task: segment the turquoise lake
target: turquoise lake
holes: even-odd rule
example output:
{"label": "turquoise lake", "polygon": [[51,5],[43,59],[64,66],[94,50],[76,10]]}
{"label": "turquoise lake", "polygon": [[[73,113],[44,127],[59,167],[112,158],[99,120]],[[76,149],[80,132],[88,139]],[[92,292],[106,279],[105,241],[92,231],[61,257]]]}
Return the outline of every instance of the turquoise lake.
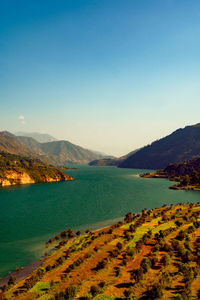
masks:
{"label": "turquoise lake", "polygon": [[30,185],[0,189],[0,276],[6,275],[9,271],[13,271],[17,267],[26,265],[41,257],[45,251],[45,243],[49,238],[53,237],[64,229],[72,228],[74,230],[79,230],[94,229],[114,223],[124,216],[128,211],[138,212],[145,208],[154,208],[166,204],[171,204],[193,202],[200,202],[200,192],[196,191],[178,191],[167,189],[173,183],[163,179],[150,179],[138,178],[135,174],[142,173],[146,170],[125,169],[121,169],[113,167],[101,167],[79,166],[78,170],[68,170],[66,173],[77,179],[74,181],[60,182],[56,183]]}

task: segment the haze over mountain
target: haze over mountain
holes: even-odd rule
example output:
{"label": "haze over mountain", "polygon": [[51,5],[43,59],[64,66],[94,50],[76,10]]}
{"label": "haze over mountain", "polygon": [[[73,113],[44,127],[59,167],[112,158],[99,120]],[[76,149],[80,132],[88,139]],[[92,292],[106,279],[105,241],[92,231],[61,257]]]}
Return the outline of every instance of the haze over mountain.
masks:
{"label": "haze over mountain", "polygon": [[54,141],[45,143],[41,143],[37,141],[31,137],[16,136],[10,133],[5,131],[6,132],[0,132],[0,151],[8,152],[8,153],[24,155],[42,159],[48,163],[57,165],[74,163],[75,164],[86,164],[94,159],[98,159],[103,158],[103,156],[81,147],[73,144],[68,141]]}
{"label": "haze over mountain", "polygon": [[19,142],[15,135],[14,135],[7,131],[3,131],[1,132],[0,133],[0,151],[7,152],[13,154],[19,154],[26,155],[30,154],[30,150],[29,150],[23,145]]}
{"label": "haze over mountain", "polygon": [[108,157],[96,160],[90,162],[89,165],[94,166],[117,166],[125,160],[130,156],[137,152],[138,150],[139,152],[139,149],[135,149],[137,150],[134,150],[127,154],[118,158],[112,157]]}
{"label": "haze over mountain", "polygon": [[57,139],[50,135],[45,133],[31,132],[27,132],[19,131],[21,132],[16,132],[15,135],[17,136],[30,137],[41,143],[46,142],[56,141]]}
{"label": "haze over mountain", "polygon": [[124,168],[130,168],[153,169],[158,169],[165,168],[168,164],[177,162],[181,162],[186,161],[200,155],[200,123],[192,126],[187,126],[184,128],[179,129],[175,131],[171,134],[159,140],[155,141],[150,145],[144,147],[134,154],[130,156],[125,160],[119,164],[119,167]]}

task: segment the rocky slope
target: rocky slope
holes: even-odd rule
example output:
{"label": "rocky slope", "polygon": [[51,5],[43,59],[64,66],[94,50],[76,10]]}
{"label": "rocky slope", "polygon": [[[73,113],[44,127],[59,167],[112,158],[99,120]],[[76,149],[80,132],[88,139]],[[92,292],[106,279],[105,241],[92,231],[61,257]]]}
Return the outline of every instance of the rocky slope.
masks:
{"label": "rocky slope", "polygon": [[148,145],[129,157],[121,163],[120,162],[119,167],[124,168],[129,168],[152,169],[161,169],[165,168],[168,164],[178,162],[182,162],[191,159],[196,156],[200,154],[200,124],[197,124],[193,126],[188,126],[182,129],[177,130],[171,134],[161,139],[154,142],[150,145]]}
{"label": "rocky slope", "polygon": [[57,168],[44,164],[42,161],[16,155],[0,152],[0,186],[7,186],[23,184],[42,183],[52,182],[56,181],[60,181],[73,180],[73,178],[69,176]]}

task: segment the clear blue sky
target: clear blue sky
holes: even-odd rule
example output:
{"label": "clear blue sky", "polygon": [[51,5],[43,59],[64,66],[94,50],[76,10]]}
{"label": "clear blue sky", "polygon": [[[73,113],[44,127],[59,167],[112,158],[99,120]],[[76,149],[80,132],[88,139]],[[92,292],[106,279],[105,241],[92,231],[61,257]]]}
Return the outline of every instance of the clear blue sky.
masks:
{"label": "clear blue sky", "polygon": [[169,0],[32,0],[0,0],[0,130],[19,131],[37,131],[49,133],[60,139],[65,139],[88,148],[116,155],[121,155],[161,137],[180,127],[200,122],[199,112],[200,108],[200,1]]}

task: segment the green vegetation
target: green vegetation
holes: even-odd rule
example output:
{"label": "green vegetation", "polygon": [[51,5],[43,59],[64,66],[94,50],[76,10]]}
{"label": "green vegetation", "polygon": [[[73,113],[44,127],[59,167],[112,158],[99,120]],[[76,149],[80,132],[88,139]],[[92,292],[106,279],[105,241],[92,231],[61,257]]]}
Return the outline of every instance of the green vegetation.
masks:
{"label": "green vegetation", "polygon": [[56,238],[50,238],[45,247],[49,247],[50,241],[59,240],[56,251],[45,257],[41,266],[28,276],[20,281],[11,276],[8,284],[2,287],[1,299],[38,299],[42,300],[49,299],[53,300],[62,299],[112,300],[117,299],[198,299],[200,292],[200,252],[200,203],[183,205],[165,206],[150,210],[144,210],[139,214],[127,213],[123,221],[109,227],[92,232],[88,230],[83,236],[79,233],[75,237],[72,228],[61,232]]}
{"label": "green vegetation", "polygon": [[196,157],[198,158],[181,163],[176,163],[168,165],[164,170],[159,170],[153,173],[147,173],[139,176],[142,176],[140,177],[153,178],[167,178],[172,181],[177,181],[180,183],[169,187],[172,189],[177,189],[196,190],[200,190],[200,157]]}

